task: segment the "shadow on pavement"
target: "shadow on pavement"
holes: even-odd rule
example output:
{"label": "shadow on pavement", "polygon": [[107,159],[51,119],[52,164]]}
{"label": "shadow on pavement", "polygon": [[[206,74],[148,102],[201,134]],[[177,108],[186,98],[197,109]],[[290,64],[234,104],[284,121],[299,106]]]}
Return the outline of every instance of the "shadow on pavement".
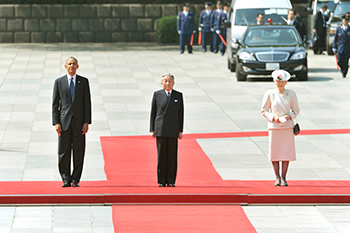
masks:
{"label": "shadow on pavement", "polygon": [[324,73],[333,72],[331,73],[337,72],[336,68],[309,68],[308,71],[310,73]]}
{"label": "shadow on pavement", "polygon": [[[247,82],[271,82],[274,80],[270,77],[249,77],[248,75]],[[309,77],[307,82],[325,82],[329,81],[334,80],[334,78],[328,77]],[[293,77],[288,81],[291,82],[302,82],[297,79],[298,78]]]}

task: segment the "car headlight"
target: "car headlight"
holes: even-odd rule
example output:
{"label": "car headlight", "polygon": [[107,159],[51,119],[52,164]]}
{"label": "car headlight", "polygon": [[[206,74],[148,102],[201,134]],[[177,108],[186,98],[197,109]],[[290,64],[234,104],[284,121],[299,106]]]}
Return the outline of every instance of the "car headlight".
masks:
{"label": "car headlight", "polygon": [[249,60],[251,61],[256,60],[253,55],[247,52],[243,52],[239,54],[239,58],[242,60]]}
{"label": "car headlight", "polygon": [[331,34],[335,34],[338,26],[340,25],[337,24],[331,24],[330,26],[329,24],[328,32]]}
{"label": "car headlight", "polygon": [[291,60],[297,60],[304,59],[306,56],[306,52],[297,52],[299,53],[295,53],[290,59]]}

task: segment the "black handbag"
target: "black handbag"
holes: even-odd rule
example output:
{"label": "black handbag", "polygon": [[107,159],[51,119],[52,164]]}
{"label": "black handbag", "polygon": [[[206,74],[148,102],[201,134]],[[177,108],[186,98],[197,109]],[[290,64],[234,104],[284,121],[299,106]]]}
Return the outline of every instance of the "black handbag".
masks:
{"label": "black handbag", "polygon": [[300,127],[298,123],[297,123],[294,125],[293,132],[295,136],[299,134],[300,132]]}

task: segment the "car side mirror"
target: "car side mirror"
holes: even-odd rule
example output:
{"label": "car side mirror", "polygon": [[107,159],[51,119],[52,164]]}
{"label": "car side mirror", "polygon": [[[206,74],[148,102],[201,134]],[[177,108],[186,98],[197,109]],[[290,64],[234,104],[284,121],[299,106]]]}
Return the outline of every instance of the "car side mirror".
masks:
{"label": "car side mirror", "polygon": [[231,22],[229,20],[225,20],[224,23],[224,27],[227,28],[231,28]]}
{"label": "car side mirror", "polygon": [[242,46],[241,41],[241,40],[234,38],[233,37],[232,42],[235,46],[232,46],[237,48],[238,46]]}

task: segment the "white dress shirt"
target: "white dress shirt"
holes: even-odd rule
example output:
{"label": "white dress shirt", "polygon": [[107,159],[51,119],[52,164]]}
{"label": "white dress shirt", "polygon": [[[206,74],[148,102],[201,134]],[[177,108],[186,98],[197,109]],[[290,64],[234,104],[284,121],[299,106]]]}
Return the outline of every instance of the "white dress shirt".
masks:
{"label": "white dress shirt", "polygon": [[287,24],[289,25],[293,25],[293,24],[295,20],[296,19],[290,20],[288,19]]}
{"label": "white dress shirt", "polygon": [[170,94],[171,97],[172,89],[168,92],[168,91],[164,89],[166,93],[167,97],[169,92]]}
{"label": "white dress shirt", "polygon": [[68,85],[69,86],[70,86],[71,78],[73,78],[74,88],[76,84],[76,74],[72,77],[68,74],[67,73]]}

